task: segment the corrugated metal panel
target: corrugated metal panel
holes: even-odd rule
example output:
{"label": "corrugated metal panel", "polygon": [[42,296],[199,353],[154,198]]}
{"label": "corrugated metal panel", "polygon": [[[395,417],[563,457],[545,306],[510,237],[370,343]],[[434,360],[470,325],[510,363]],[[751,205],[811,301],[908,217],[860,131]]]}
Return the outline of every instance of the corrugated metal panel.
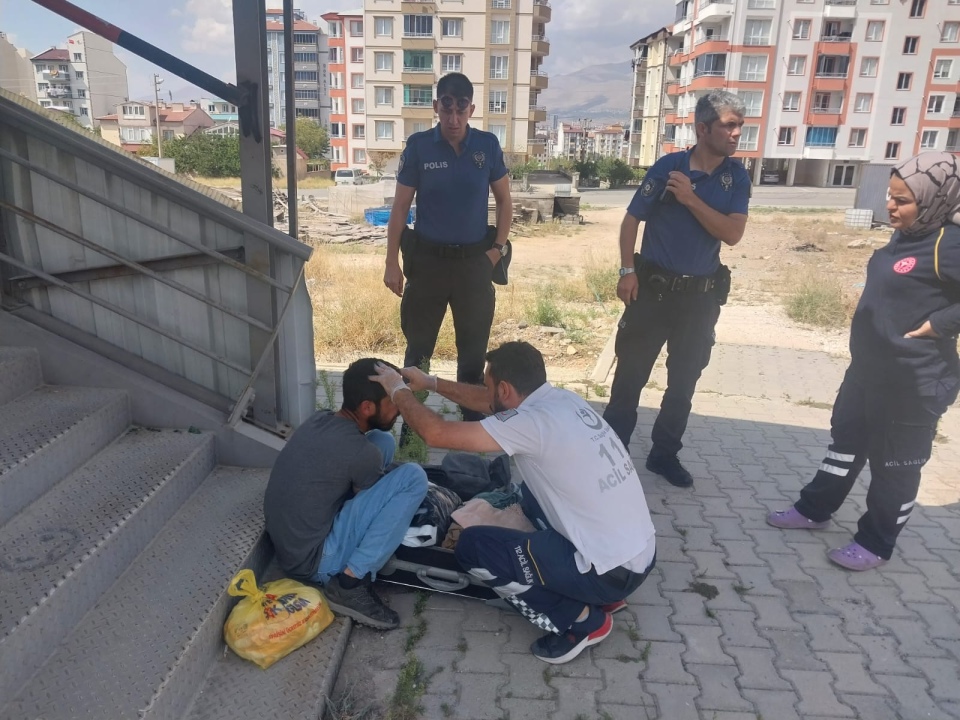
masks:
{"label": "corrugated metal panel", "polygon": [[855,199],[855,209],[872,209],[874,222],[884,224],[889,224],[889,215],[886,208],[886,197],[888,189],[892,164],[864,164],[860,170],[860,180]]}

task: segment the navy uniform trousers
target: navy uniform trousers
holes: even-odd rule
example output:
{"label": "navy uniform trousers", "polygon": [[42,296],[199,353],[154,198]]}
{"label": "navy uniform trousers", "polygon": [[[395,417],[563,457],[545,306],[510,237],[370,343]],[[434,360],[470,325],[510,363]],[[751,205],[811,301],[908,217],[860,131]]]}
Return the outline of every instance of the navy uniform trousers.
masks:
{"label": "navy uniform trousers", "polygon": [[615,343],[617,366],[612,385],[610,401],[604,413],[604,418],[627,448],[636,425],[639,399],[663,346],[667,346],[667,386],[651,436],[656,452],[674,456],[682,447],[682,437],[686,429],[696,385],[710,358],[715,339],[714,330],[719,317],[720,307],[713,292],[657,292],[642,279],[637,298],[626,307],[620,321]]}
{"label": "navy uniform trousers", "polygon": [[834,405],[831,422],[831,441],[827,454],[814,478],[802,491],[795,508],[808,519],[818,522],[827,520],[839,509],[866,463],[870,463],[871,480],[866,499],[867,510],[859,520],[855,541],[869,551],[885,559],[890,559],[898,536],[909,518],[918,493],[922,467],[929,460],[938,422],[949,403],[940,398],[919,396],[916,392],[899,392],[888,385],[868,385],[859,381],[853,369],[848,369]]}

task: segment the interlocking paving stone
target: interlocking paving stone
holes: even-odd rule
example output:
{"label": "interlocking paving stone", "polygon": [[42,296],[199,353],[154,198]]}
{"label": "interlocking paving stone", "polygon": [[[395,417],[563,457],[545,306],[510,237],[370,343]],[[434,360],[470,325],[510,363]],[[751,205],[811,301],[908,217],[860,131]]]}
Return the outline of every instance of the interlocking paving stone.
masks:
{"label": "interlocking paving stone", "polygon": [[657,708],[659,712],[658,718],[674,720],[699,720],[700,716],[695,703],[699,691],[696,686],[686,685],[651,683],[647,682],[644,687],[656,698]]}

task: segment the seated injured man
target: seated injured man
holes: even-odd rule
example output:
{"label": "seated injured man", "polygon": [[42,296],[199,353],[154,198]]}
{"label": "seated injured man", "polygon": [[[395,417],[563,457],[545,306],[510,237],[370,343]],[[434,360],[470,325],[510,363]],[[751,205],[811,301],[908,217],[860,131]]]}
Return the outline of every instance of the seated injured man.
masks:
{"label": "seated injured man", "polygon": [[399,615],[384,604],[371,586],[375,576],[399,545],[429,488],[424,468],[414,463],[402,464],[387,472],[397,445],[390,431],[400,413],[379,383],[369,380],[376,367],[387,367],[375,358],[365,358],[352,363],[344,373],[342,384],[343,402],[339,411],[318,411],[296,430],[281,451],[271,472],[264,498],[265,527],[274,545],[279,565],[291,579],[322,584],[324,594],[334,612],[349,616],[359,623],[383,630],[399,626]]}
{"label": "seated injured man", "polygon": [[[447,381],[408,367],[400,373],[380,363],[376,376],[409,425],[432,447],[488,453],[504,452],[513,457],[523,478],[522,509],[537,530],[526,532],[497,527],[469,527],[462,532],[455,551],[461,566],[488,585],[546,634],[531,645],[532,654],[547,663],[558,664],[571,661],[587,647],[603,641],[612,631],[611,613],[626,607],[625,599],[641,585],[655,564],[655,534],[641,484],[628,452],[609,425],[577,394],[550,386],[541,352],[526,342],[508,342],[487,354],[483,387]],[[429,389],[466,408],[493,414],[477,422],[449,422],[422,405],[411,392]]]}

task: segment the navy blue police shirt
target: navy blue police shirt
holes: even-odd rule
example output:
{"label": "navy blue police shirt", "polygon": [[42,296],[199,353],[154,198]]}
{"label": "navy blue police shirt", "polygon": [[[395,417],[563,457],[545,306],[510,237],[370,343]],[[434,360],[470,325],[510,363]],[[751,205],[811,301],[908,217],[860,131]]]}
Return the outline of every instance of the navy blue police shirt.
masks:
{"label": "navy blue police shirt", "polygon": [[489,186],[507,174],[501,147],[495,134],[468,127],[459,157],[448,141],[444,139],[438,125],[432,129],[412,134],[408,139],[399,164],[397,182],[405,186],[416,188],[416,214],[415,229],[425,241],[442,244],[474,244],[483,241],[487,234]]}
{"label": "navy blue police shirt", "polygon": [[719,269],[719,254],[721,242],[710,234],[687,208],[677,202],[665,203],[660,201],[671,171],[681,171],[690,178],[696,195],[710,207],[723,214],[747,214],[750,194],[750,177],[740,162],[728,157],[711,173],[690,170],[690,156],[692,149],[664,155],[650,168],[627,210],[632,217],[645,222],[640,252],[641,259],[653,263],[670,272],[682,275],[711,276]]}

